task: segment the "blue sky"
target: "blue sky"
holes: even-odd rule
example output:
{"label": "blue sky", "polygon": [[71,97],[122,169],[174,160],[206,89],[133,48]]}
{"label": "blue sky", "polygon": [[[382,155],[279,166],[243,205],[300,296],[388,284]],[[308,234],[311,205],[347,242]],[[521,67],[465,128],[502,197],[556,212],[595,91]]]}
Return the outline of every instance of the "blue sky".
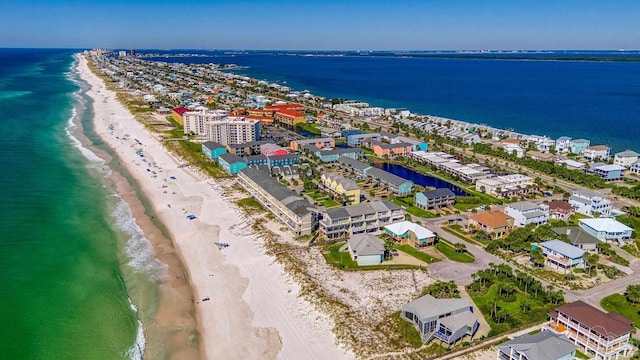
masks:
{"label": "blue sky", "polygon": [[296,49],[351,50],[566,49],[640,49],[640,0],[595,1],[589,0],[529,0],[460,0],[387,1],[287,0],[265,1],[248,0],[198,1],[132,0],[40,1],[0,0],[0,47],[148,48],[221,49]]}

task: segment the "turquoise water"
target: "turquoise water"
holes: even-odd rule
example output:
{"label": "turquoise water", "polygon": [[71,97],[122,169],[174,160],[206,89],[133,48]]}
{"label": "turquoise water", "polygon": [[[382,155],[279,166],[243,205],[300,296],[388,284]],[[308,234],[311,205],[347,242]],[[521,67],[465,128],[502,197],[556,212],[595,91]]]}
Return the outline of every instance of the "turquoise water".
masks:
{"label": "turquoise water", "polygon": [[[0,177],[0,275],[0,357],[7,359],[108,359],[139,358],[144,346],[139,319],[140,315],[131,302],[143,296],[141,289],[152,289],[158,280],[153,277],[159,266],[152,258],[149,246],[132,219],[128,207],[110,191],[108,181],[109,167],[80,145],[73,135],[77,128],[70,123],[70,119],[88,126],[92,115],[89,100],[80,90],[80,83],[72,81],[74,77],[70,70],[73,60],[70,50],[0,49],[0,106],[3,110],[0,125],[0,167],[3,171]],[[144,309],[147,317],[154,310]]]}

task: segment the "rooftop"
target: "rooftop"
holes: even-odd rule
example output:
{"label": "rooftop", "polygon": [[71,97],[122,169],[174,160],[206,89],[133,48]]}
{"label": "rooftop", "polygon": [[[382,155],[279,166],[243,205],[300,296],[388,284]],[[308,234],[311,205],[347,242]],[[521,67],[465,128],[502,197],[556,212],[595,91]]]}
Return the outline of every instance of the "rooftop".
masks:
{"label": "rooftop", "polygon": [[472,306],[468,300],[455,298],[447,299],[437,299],[430,295],[426,295],[410,302],[403,306],[403,311],[408,311],[414,313],[421,319],[427,319],[432,318],[458,310],[463,309],[468,309]]}
{"label": "rooftop", "polygon": [[619,233],[628,231],[632,231],[633,229],[611,218],[588,218],[586,219],[579,219],[580,224],[584,224],[589,227],[599,232],[602,231],[609,233]]}
{"label": "rooftop", "polygon": [[494,211],[489,211],[477,214],[470,216],[470,218],[481,224],[494,228],[501,227],[508,227],[509,225],[507,220],[511,218],[503,212],[496,210],[492,210]]}
{"label": "rooftop", "polygon": [[539,245],[541,246],[561,254],[567,257],[572,259],[576,259],[582,257],[585,251],[577,247],[570,244],[564,242],[560,240],[555,239],[553,240],[549,240],[542,243]]}
{"label": "rooftop", "polygon": [[447,188],[440,188],[432,190],[422,192],[424,196],[431,199],[436,198],[455,196],[455,195],[451,189]]}
{"label": "rooftop", "polygon": [[498,348],[504,353],[509,354],[511,349],[515,350],[519,353],[524,355],[527,359],[534,360],[555,360],[563,357],[577,350],[577,346],[573,344],[563,335],[558,335],[551,331],[545,331],[532,335],[526,334],[499,345]]}
{"label": "rooftop", "polygon": [[634,151],[630,150],[626,150],[622,152],[620,152],[615,154],[616,157],[636,157],[640,156],[640,154],[639,154]]}
{"label": "rooftop", "polygon": [[354,253],[359,256],[374,255],[379,255],[383,254],[385,250],[384,241],[374,235],[368,234],[364,234],[359,234],[351,235],[348,241],[349,246]]}
{"label": "rooftop", "polygon": [[312,212],[313,207],[307,200],[300,196],[295,192],[289,189],[267,173],[256,168],[247,167],[241,171],[242,175],[247,177],[252,181],[260,186],[268,193],[294,213],[299,216],[303,216]]}
{"label": "rooftop", "polygon": [[598,239],[579,227],[556,227],[551,230],[558,235],[564,234],[568,237],[572,244],[597,244],[601,242]]}
{"label": "rooftop", "polygon": [[418,239],[423,239],[435,237],[434,233],[418,224],[408,221],[404,221],[396,223],[385,226],[385,228],[395,234],[400,235],[404,234],[409,231],[413,232],[416,235]]}
{"label": "rooftop", "polygon": [[614,312],[606,313],[592,306],[587,304],[580,300],[560,306],[549,314],[555,318],[559,312],[560,312],[572,318],[589,327],[595,331],[605,336],[615,338],[633,331],[632,321]]}

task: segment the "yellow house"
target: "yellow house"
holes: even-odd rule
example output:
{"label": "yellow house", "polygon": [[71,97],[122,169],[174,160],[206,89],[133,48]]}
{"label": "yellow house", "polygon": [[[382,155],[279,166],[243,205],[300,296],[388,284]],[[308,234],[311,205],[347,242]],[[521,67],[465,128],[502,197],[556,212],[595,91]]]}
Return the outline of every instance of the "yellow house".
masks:
{"label": "yellow house", "polygon": [[353,181],[335,173],[322,173],[321,179],[325,189],[333,194],[346,200],[347,204],[351,205],[360,203],[360,190],[357,185]]}

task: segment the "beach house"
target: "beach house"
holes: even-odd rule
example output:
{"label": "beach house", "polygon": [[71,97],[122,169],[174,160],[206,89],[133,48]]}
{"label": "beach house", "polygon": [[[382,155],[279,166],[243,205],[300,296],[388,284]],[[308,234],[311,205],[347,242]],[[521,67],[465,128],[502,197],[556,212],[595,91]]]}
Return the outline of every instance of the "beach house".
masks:
{"label": "beach house", "polygon": [[575,210],[578,213],[589,216],[593,216],[597,213],[600,216],[610,216],[612,205],[611,201],[609,200],[601,194],[595,191],[587,189],[577,189],[579,190],[574,190],[571,196],[568,200],[571,205]]}
{"label": "beach house", "polygon": [[516,203],[505,205],[504,211],[507,215],[514,219],[514,226],[520,227],[524,227],[529,224],[534,224],[537,226],[548,223],[549,215],[547,211],[548,207],[545,205],[539,205],[526,201]]}
{"label": "beach house", "polygon": [[351,257],[351,259],[357,262],[359,266],[378,265],[384,261],[385,247],[384,241],[374,235],[365,233],[363,234],[352,234],[347,242],[346,247]]}
{"label": "beach house", "polygon": [[566,336],[557,334],[551,331],[545,331],[534,334],[525,334],[498,345],[498,353],[497,360],[573,360],[575,357],[577,346],[571,342]]}
{"label": "beach house", "polygon": [[556,227],[551,230],[557,235],[564,235],[570,240],[571,244],[585,251],[592,252],[598,252],[597,246],[600,242],[597,238],[593,236],[586,231],[579,227],[575,226],[571,227]]}
{"label": "beach house", "polygon": [[611,218],[590,218],[586,219],[579,219],[579,226],[584,230],[601,241],[613,241],[622,243],[626,240],[630,239],[633,231],[633,229]]}
{"label": "beach house", "polygon": [[433,339],[437,339],[449,346],[459,341],[465,337],[473,337],[480,325],[476,316],[473,312],[473,307],[469,300],[453,298],[449,299],[437,299],[430,295],[425,295],[402,306],[402,318],[414,324],[417,328],[419,332],[423,343],[427,343]]}
{"label": "beach house", "polygon": [[549,219],[554,219],[566,221],[575,211],[575,210],[568,201],[564,200],[553,200],[545,204],[548,206]]}
{"label": "beach house", "polygon": [[455,202],[455,194],[450,189],[446,188],[437,189],[421,192],[416,193],[414,202],[417,207],[425,210],[429,209],[447,207],[453,206]]}
{"label": "beach house", "polygon": [[410,195],[414,184],[411,180],[408,180],[378,168],[373,167],[367,171],[367,177],[371,179],[374,182],[381,186],[384,186],[395,195],[399,197]]}
{"label": "beach house", "polygon": [[378,133],[368,133],[366,134],[356,134],[348,135],[347,138],[347,145],[353,147],[357,147],[361,146],[363,141],[372,140],[381,141],[381,135]]}
{"label": "beach house", "polygon": [[218,143],[212,142],[206,142],[202,144],[202,151],[208,158],[212,159],[216,159],[221,155],[227,152],[227,151],[226,147]]}
{"label": "beach house", "polygon": [[420,248],[426,246],[435,245],[436,237],[434,233],[418,224],[408,221],[402,221],[391,224],[384,227],[385,233],[391,236],[396,241],[403,245],[409,245],[415,248]]}
{"label": "beach house", "polygon": [[297,236],[309,234],[317,228],[317,214],[316,210],[305,198],[290,190],[268,174],[270,173],[255,168],[249,167],[242,170],[235,180],[269,211],[277,217],[282,222]]}
{"label": "beach house", "polygon": [[607,160],[610,155],[610,147],[603,145],[599,145],[595,146],[591,146],[586,148],[582,151],[582,154],[585,159],[593,161],[598,160]]}
{"label": "beach house", "polygon": [[337,161],[343,169],[350,170],[356,178],[365,178],[367,175],[369,170],[373,168],[372,166],[351,158],[350,157],[340,156]]}
{"label": "beach house", "polygon": [[559,306],[549,314],[550,320],[542,326],[542,330],[565,336],[585,354],[596,359],[609,360],[617,359],[622,356],[627,356],[632,349],[630,342],[631,333],[634,329],[632,321],[614,312],[606,313],[580,300]]}
{"label": "beach house", "polygon": [[626,168],[623,166],[614,164],[594,163],[585,171],[589,173],[595,174],[601,177],[605,181],[615,181],[621,179]]}
{"label": "beach house", "polygon": [[539,246],[542,250],[548,264],[558,266],[564,269],[575,268],[583,268],[585,263],[583,257],[585,251],[575,246],[556,239],[543,242],[538,245],[532,245],[532,249]]}
{"label": "beach house", "polygon": [[388,201],[371,201],[373,202],[329,209],[322,213],[319,228],[320,233],[330,239],[339,238],[350,234],[369,233],[378,231],[382,229],[387,225],[404,220],[405,211],[400,206]]}
{"label": "beach house", "polygon": [[336,162],[341,157],[347,157],[356,160],[362,157],[362,152],[360,148],[337,148],[339,149],[326,150],[316,149],[312,153],[317,157],[323,162]]}
{"label": "beach house", "polygon": [[639,160],[635,162],[630,166],[630,172],[636,174],[640,174],[640,160]]}
{"label": "beach house", "polygon": [[562,137],[557,138],[555,143],[556,151],[559,153],[565,153],[570,151],[571,149],[570,144],[571,146],[571,138],[566,136],[562,136]]}
{"label": "beach house", "polygon": [[634,151],[628,150],[614,154],[614,164],[628,168],[633,164],[638,161],[640,154]]}
{"label": "beach house", "polygon": [[234,154],[228,153],[222,153],[218,158],[218,165],[222,168],[228,173],[232,175],[238,173],[242,170],[247,167],[247,163],[240,157]]}
{"label": "beach house", "polygon": [[570,141],[570,150],[572,154],[579,154],[590,145],[590,141],[586,139],[575,139]]}
{"label": "beach house", "polygon": [[504,237],[510,232],[514,225],[514,219],[503,212],[497,210],[493,210],[472,215],[469,218],[468,224],[470,229],[482,230],[489,234],[492,239],[498,239]]}

